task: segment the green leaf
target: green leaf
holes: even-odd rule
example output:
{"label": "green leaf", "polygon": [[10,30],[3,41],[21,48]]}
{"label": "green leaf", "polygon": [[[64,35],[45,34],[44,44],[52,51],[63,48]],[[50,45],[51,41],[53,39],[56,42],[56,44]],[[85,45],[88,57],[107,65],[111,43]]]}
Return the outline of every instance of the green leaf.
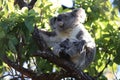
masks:
{"label": "green leaf", "polygon": [[28,17],[25,21],[25,24],[30,33],[33,31],[34,27],[33,28],[34,22],[34,16],[32,16]]}
{"label": "green leaf", "polygon": [[4,14],[4,11],[1,11],[0,14],[0,20]]}
{"label": "green leaf", "polygon": [[28,13],[29,16],[36,16],[37,14],[34,9],[31,9]]}
{"label": "green leaf", "polygon": [[11,36],[10,39],[13,44],[13,45],[17,45],[18,41],[16,37],[15,36]]}
{"label": "green leaf", "polygon": [[114,59],[114,62],[119,65],[120,65],[120,54],[119,56],[120,50],[119,52]]}
{"label": "green leaf", "polygon": [[11,52],[12,51],[13,53],[17,53],[14,43],[10,40],[9,39],[8,46]]}
{"label": "green leaf", "polygon": [[0,62],[0,66],[2,66],[3,65],[1,59]]}
{"label": "green leaf", "polygon": [[51,63],[46,60],[41,58],[37,58],[37,63],[41,71],[46,73],[47,72],[52,72],[53,66]]}
{"label": "green leaf", "polygon": [[22,13],[28,14],[28,8],[27,7],[23,7],[21,10]]}
{"label": "green leaf", "polygon": [[5,37],[5,34],[2,28],[0,26],[0,39]]}

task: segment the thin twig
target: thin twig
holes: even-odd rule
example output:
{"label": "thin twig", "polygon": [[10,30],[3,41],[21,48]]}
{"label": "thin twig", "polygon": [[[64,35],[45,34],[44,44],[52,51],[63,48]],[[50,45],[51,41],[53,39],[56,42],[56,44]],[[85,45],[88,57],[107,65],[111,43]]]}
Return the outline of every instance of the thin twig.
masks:
{"label": "thin twig", "polygon": [[108,61],[105,66],[102,70],[102,71],[98,73],[98,75],[93,78],[98,79],[103,73],[103,72],[107,67],[110,62],[111,62],[110,57],[109,57]]}

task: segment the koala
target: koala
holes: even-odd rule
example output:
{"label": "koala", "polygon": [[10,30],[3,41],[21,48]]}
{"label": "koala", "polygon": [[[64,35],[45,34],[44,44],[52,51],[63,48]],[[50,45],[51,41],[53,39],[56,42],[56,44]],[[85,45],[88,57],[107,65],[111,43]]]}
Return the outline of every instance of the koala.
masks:
{"label": "koala", "polygon": [[86,18],[86,14],[84,9],[82,8],[77,8],[79,9],[74,9],[73,11],[60,14],[58,16],[50,18],[50,26],[52,30],[51,32],[45,31],[40,30],[39,33],[40,36],[43,37],[44,40],[48,46],[48,47],[53,48],[53,52],[55,55],[65,59],[75,64],[75,66],[81,68],[82,70],[86,68],[93,60],[96,53],[96,47],[94,39],[93,39],[89,33],[85,28],[83,24],[85,22]]}

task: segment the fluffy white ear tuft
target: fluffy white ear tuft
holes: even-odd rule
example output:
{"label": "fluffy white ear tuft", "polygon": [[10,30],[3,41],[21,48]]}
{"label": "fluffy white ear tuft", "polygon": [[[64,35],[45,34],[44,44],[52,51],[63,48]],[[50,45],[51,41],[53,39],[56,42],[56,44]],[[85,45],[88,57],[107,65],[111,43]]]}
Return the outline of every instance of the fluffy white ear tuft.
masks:
{"label": "fluffy white ear tuft", "polygon": [[79,22],[84,23],[86,19],[86,13],[84,9],[82,8],[77,8],[78,9],[74,9],[72,12],[73,15],[77,17],[78,17],[79,21]]}

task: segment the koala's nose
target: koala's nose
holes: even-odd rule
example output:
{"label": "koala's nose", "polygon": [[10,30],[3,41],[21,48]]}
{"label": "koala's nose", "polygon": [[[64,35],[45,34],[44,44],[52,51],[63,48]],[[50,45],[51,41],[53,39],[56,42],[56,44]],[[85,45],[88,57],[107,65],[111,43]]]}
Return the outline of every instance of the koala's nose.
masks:
{"label": "koala's nose", "polygon": [[57,21],[62,21],[62,17],[63,16],[59,15],[58,14]]}

